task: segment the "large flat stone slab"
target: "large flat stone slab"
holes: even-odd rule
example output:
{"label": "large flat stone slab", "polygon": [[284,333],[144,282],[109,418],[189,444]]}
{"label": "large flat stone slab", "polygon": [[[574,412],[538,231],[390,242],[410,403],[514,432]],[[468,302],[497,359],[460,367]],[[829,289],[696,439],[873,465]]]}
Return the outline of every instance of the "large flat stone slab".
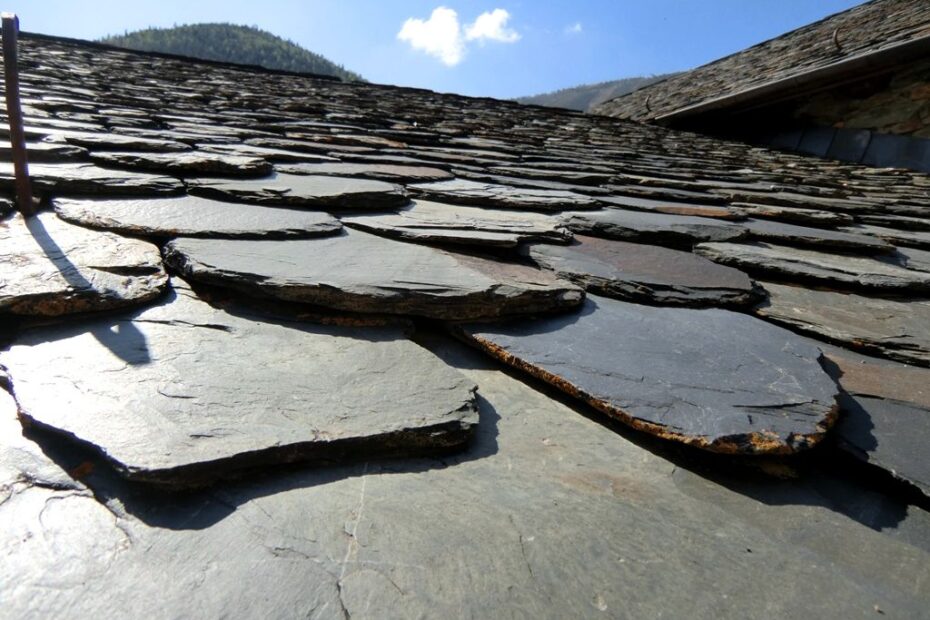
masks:
{"label": "large flat stone slab", "polygon": [[498,210],[438,203],[416,199],[411,205],[389,214],[342,216],[342,222],[348,226],[376,233],[408,240],[440,243],[512,247],[524,241],[543,241],[565,243],[573,236],[554,216],[530,211]]}
{"label": "large flat stone slab", "polygon": [[[35,486],[0,503],[0,579],[4,584],[4,614],[17,618],[106,617],[117,607],[122,615],[155,619],[196,616],[237,617],[244,613],[268,618],[305,616],[313,609],[317,617],[498,617],[502,614],[544,619],[628,616],[719,617],[723,595],[728,609],[749,610],[747,616],[868,618],[873,616],[919,618],[927,608],[927,593],[913,584],[930,580],[930,519],[924,511],[882,494],[855,479],[819,469],[788,481],[754,474],[728,460],[705,468],[651,447],[643,447],[504,372],[493,361],[444,338],[428,346],[480,387],[478,430],[466,450],[438,459],[408,458],[324,468],[289,469],[184,494],[167,494],[122,481],[100,462],[85,480],[106,503],[71,492]],[[449,562],[449,545],[457,548],[455,561]]]}
{"label": "large flat stone slab", "polygon": [[824,229],[801,226],[774,221],[769,221],[758,219],[751,219],[741,224],[748,229],[750,238],[786,245],[803,247],[835,249],[851,252],[868,253],[872,254],[890,252],[894,250],[894,246],[881,239],[862,234],[856,234]]}
{"label": "large flat stone slab", "polygon": [[808,289],[766,282],[764,286],[770,298],[758,306],[756,312],[767,319],[789,326],[800,331],[869,353],[908,363],[930,367],[930,301],[922,300],[903,301],[868,297],[852,294]]}
{"label": "large flat stone slab", "polygon": [[473,383],[406,338],[398,328],[352,328],[259,322],[248,316],[234,316],[198,300],[191,291],[181,288],[165,303],[142,312],[24,333],[0,359],[11,375],[20,415],[32,424],[94,447],[126,478],[177,487],[202,485],[241,469],[277,463],[336,458],[352,454],[372,455],[447,449],[464,443],[477,421]]}
{"label": "large flat stone slab", "polygon": [[348,163],[312,163],[282,164],[275,166],[277,170],[284,173],[302,175],[317,175],[367,178],[397,183],[420,183],[454,179],[454,175],[448,171],[438,168],[423,166],[414,166],[382,164]]}
{"label": "large flat stone slab", "polygon": [[408,200],[402,187],[380,181],[328,176],[312,176],[277,174],[266,179],[254,180],[217,179],[198,178],[188,180],[188,188],[191,194],[222,200],[276,206],[286,206],[300,208],[315,208],[361,210],[391,209],[405,205]]}
{"label": "large flat stone slab", "polygon": [[709,305],[740,305],[753,302],[760,296],[749,277],[738,270],[720,265],[692,253],[655,246],[576,235],[574,244],[562,246],[537,243],[526,247],[526,254],[539,265],[554,272],[558,276],[579,284],[589,291],[624,300],[670,305],[704,306]]}
{"label": "large flat stone slab", "polygon": [[787,222],[801,224],[811,224],[817,226],[828,226],[850,224],[854,222],[854,217],[841,212],[770,205],[737,202],[730,204],[732,208],[740,211],[753,218]]}
{"label": "large flat stone slab", "polygon": [[836,435],[839,445],[858,458],[884,470],[896,478],[914,485],[926,495],[930,497],[930,460],[924,458],[927,444],[930,440],[930,369],[914,366],[862,355],[838,347],[826,346],[825,353],[829,361],[827,369],[847,393],[840,401],[844,412],[836,426]]}
{"label": "large flat stone slab", "polygon": [[840,229],[851,234],[858,234],[872,237],[883,240],[891,244],[930,250],[930,231],[917,229],[906,230],[865,224],[858,224]]}
{"label": "large flat stone slab", "polygon": [[53,316],[79,312],[102,310],[147,302],[163,292],[167,282],[158,248],[153,244],[108,233],[91,230],[64,222],[51,213],[44,212],[27,219],[17,216],[0,222],[0,312],[27,315]]}
{"label": "large flat stone slab", "polygon": [[584,295],[580,289],[545,272],[528,267],[396,241],[354,230],[346,230],[342,235],[317,239],[277,241],[233,241],[194,239],[181,239],[170,242],[165,249],[166,261],[186,276],[199,281],[232,288],[251,294],[358,312],[405,314],[452,320],[459,320],[561,310],[577,306]]}
{"label": "large flat stone slab", "polygon": [[757,454],[786,454],[816,446],[835,421],[837,386],[820,366],[821,351],[787,330],[768,325],[747,315],[716,309],[703,310],[649,307],[589,295],[581,313],[532,322],[515,322],[496,325],[465,325],[459,329],[466,338],[495,357],[561,389],[606,414],[647,433],[715,452]]}
{"label": "large flat stone slab", "polygon": [[729,220],[738,220],[744,217],[740,211],[723,206],[707,204],[677,202],[670,200],[657,200],[628,196],[613,195],[598,197],[599,201],[609,206],[640,211],[663,213],[675,215],[693,216]]}
{"label": "large flat stone slab", "polygon": [[[177,194],[183,192],[185,186],[175,177],[103,168],[89,163],[62,163],[58,164],[35,164],[29,166],[30,177],[36,190],[59,193],[103,195],[156,195]],[[14,171],[11,163],[0,162],[0,187],[12,188],[14,184]]]}
{"label": "large flat stone slab", "polygon": [[907,269],[891,262],[887,262],[873,258],[813,251],[762,242],[749,243],[703,243],[695,246],[695,252],[716,262],[745,270],[752,274],[766,275],[778,279],[817,283],[845,289],[859,289],[877,292],[897,293],[930,291],[930,274]]}
{"label": "large flat stone slab", "polygon": [[408,189],[413,195],[427,200],[488,207],[550,211],[556,211],[574,209],[595,208],[599,205],[594,198],[569,191],[512,186],[459,179],[453,180],[409,185]]}
{"label": "large flat stone slab", "polygon": [[609,208],[588,212],[570,212],[562,215],[565,225],[574,232],[613,239],[679,247],[689,247],[703,241],[724,241],[740,239],[747,235],[747,231],[737,224],[711,218],[668,214],[657,212],[645,212]]}
{"label": "large flat stone slab", "polygon": [[160,172],[183,176],[189,176],[198,174],[243,177],[265,176],[273,172],[272,164],[261,158],[230,155],[198,151],[196,152],[168,153],[141,153],[109,152],[93,153],[92,160],[96,163],[106,166],[153,172]]}
{"label": "large flat stone slab", "polygon": [[337,233],[341,228],[340,222],[326,212],[276,208],[225,202],[194,196],[164,198],[99,200],[55,199],[52,206],[61,218],[79,225],[142,236],[170,237],[272,238],[310,237]]}

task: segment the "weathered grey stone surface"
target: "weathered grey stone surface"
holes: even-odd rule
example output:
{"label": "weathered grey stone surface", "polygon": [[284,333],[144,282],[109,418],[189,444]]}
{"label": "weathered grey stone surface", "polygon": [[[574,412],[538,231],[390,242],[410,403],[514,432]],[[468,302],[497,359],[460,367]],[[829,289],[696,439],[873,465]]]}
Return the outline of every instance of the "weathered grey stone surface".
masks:
{"label": "weathered grey stone surface", "polygon": [[716,262],[745,270],[752,274],[768,275],[772,277],[823,283],[834,287],[858,289],[880,292],[930,291],[930,274],[907,269],[893,263],[872,258],[812,251],[761,242],[749,243],[703,243],[695,247],[695,252]]}
{"label": "weathered grey stone surface", "polygon": [[191,150],[190,145],[174,140],[167,139],[147,138],[139,136],[133,136],[107,132],[97,132],[66,130],[53,131],[51,135],[62,138],[70,144],[96,151],[115,150],[161,152],[175,152]]}
{"label": "weathered grey stone surface", "polygon": [[54,214],[45,212],[27,219],[17,216],[0,222],[0,312],[27,315],[43,315],[48,316],[106,309],[143,303],[161,294],[168,283],[157,247],[149,243],[104,232],[93,231],[61,221]]}
{"label": "weathered grey stone surface", "polygon": [[100,165],[154,172],[162,172],[185,176],[193,174],[199,174],[244,177],[263,176],[272,173],[273,169],[272,165],[264,159],[256,157],[248,157],[196,151],[179,153],[128,153],[124,152],[102,153],[93,153],[92,160]]}
{"label": "weathered grey stone surface", "polygon": [[[26,146],[29,163],[45,163],[87,160],[89,155],[86,149],[65,143],[47,142],[28,142]],[[0,159],[7,161],[12,161],[12,153],[9,141],[0,141]]]}
{"label": "weathered grey stone surface", "polygon": [[52,206],[61,218],[80,225],[143,236],[170,237],[282,238],[287,237],[310,237],[336,233],[342,228],[340,222],[325,212],[277,208],[217,201],[195,196],[164,198],[97,200],[55,199]]}
{"label": "weathered grey stone surface", "polygon": [[412,166],[381,164],[347,163],[300,163],[296,164],[281,164],[276,167],[279,172],[301,175],[317,175],[367,178],[397,183],[412,183],[437,181],[453,179],[454,175],[444,169],[422,166]]}
{"label": "weathered grey stone surface", "polygon": [[928,595],[918,584],[930,578],[930,520],[926,512],[819,469],[787,481],[737,471],[730,461],[709,468],[645,448],[500,371],[496,365],[462,346],[438,338],[428,346],[480,386],[478,432],[464,452],[439,459],[413,458],[278,473],[179,496],[161,494],[118,481],[99,464],[86,479],[106,504],[75,492],[32,487],[0,504],[0,579],[4,584],[4,613],[14,617],[105,617],[116,607],[124,615],[158,620],[181,616],[235,617],[245,612],[260,617],[496,617],[503,613],[540,619],[677,615],[699,618],[720,617],[722,606],[747,616],[875,618],[877,606],[886,617],[921,617]]}
{"label": "weathered grey stone surface", "polygon": [[272,148],[239,143],[235,144],[199,144],[198,147],[201,151],[229,155],[248,157],[260,157],[270,162],[298,163],[305,162],[339,162],[336,158],[320,154],[314,154],[277,148]]}
{"label": "weathered grey stone surface", "polygon": [[260,322],[212,308],[182,287],[165,303],[142,312],[24,333],[0,359],[11,375],[19,410],[30,423],[91,445],[128,478],[178,487],[202,485],[246,467],[359,454],[370,459],[374,454],[449,448],[464,443],[477,421],[473,383],[406,338],[400,330],[388,328],[348,328]]}
{"label": "weathered grey stone surface", "polygon": [[610,208],[589,212],[571,212],[563,214],[565,225],[574,232],[628,241],[636,241],[681,247],[688,247],[702,241],[723,241],[740,239],[747,235],[747,230],[737,224],[711,218],[632,211]]}
{"label": "weathered grey stone surface", "polygon": [[277,174],[266,179],[254,180],[215,179],[200,178],[188,180],[188,189],[192,194],[229,201],[278,206],[364,210],[390,209],[405,205],[409,201],[402,187],[380,181],[328,176],[310,176]]}
{"label": "weathered grey stone surface", "polygon": [[348,226],[368,231],[409,240],[442,243],[512,247],[521,242],[535,240],[563,243],[571,239],[572,235],[555,216],[530,211],[498,210],[438,203],[416,199],[409,206],[390,214],[345,216],[340,219]]}
{"label": "weathered grey stone surface", "polygon": [[[59,164],[37,164],[29,166],[30,177],[34,188],[40,191],[63,192],[77,194],[138,195],[161,195],[181,193],[185,186],[177,179],[172,177],[136,172],[107,169],[87,163],[61,163]],[[0,162],[0,188],[12,188],[15,179],[12,163]]]}
{"label": "weathered grey stone surface", "polygon": [[780,222],[751,219],[741,224],[749,230],[750,238],[774,242],[780,244],[804,247],[823,248],[833,248],[842,250],[869,253],[885,253],[893,250],[894,246],[878,238],[862,234],[855,234],[788,224]]}
{"label": "weathered grey stone surface", "polygon": [[836,435],[840,445],[858,458],[870,463],[919,488],[925,495],[930,496],[930,461],[924,457],[930,437],[930,369],[860,355],[838,347],[826,346],[825,350],[828,360],[827,369],[847,393],[840,400],[843,413],[836,427]]}
{"label": "weathered grey stone surface", "polygon": [[891,259],[909,269],[930,273],[930,251],[904,247],[898,249]]}
{"label": "weathered grey stone surface", "polygon": [[761,218],[803,224],[809,224],[825,226],[851,224],[855,219],[851,216],[841,212],[770,205],[747,203],[732,203],[731,207],[740,211],[753,218]]}
{"label": "weathered grey stone surface", "polygon": [[459,329],[465,337],[495,357],[553,385],[638,430],[719,453],[782,454],[808,449],[819,442],[836,418],[836,385],[820,366],[820,350],[789,332],[742,314],[716,309],[704,310],[648,307],[589,295],[581,313],[531,322],[524,321],[492,325],[465,325]]}
{"label": "weathered grey stone surface", "polygon": [[923,300],[902,301],[867,297],[851,294],[807,289],[766,282],[764,286],[770,298],[758,306],[756,312],[767,319],[790,326],[801,331],[863,351],[904,362],[930,366],[930,302]]}
{"label": "weathered grey stone surface", "polygon": [[720,265],[691,253],[660,247],[578,235],[571,246],[559,246],[544,244],[533,244],[526,248],[527,255],[539,265],[555,272],[558,276],[574,282],[595,293],[626,300],[672,305],[740,305],[753,302],[760,296],[748,276],[738,270]]}
{"label": "weathered grey stone surface", "polygon": [[930,231],[924,230],[904,230],[864,224],[852,225],[854,226],[843,227],[841,230],[857,234],[866,235],[870,235],[896,245],[912,247],[924,249],[930,249]]}
{"label": "weathered grey stone surface", "polygon": [[457,179],[455,180],[409,185],[408,189],[413,195],[428,200],[489,207],[551,211],[572,209],[595,208],[599,205],[594,198],[568,191],[519,187]]}
{"label": "weathered grey stone surface", "polygon": [[609,206],[650,212],[664,213],[673,215],[694,216],[730,220],[737,220],[743,217],[739,211],[724,206],[704,204],[683,203],[670,200],[659,200],[626,196],[613,195],[609,196],[599,197],[599,201]]}
{"label": "weathered grey stone surface", "polygon": [[232,288],[252,294],[358,312],[406,314],[454,320],[560,310],[577,306],[584,295],[580,289],[545,272],[522,265],[505,263],[387,239],[356,230],[345,230],[342,235],[318,239],[277,241],[238,241],[181,239],[170,242],[165,249],[166,261],[186,276],[204,282]]}

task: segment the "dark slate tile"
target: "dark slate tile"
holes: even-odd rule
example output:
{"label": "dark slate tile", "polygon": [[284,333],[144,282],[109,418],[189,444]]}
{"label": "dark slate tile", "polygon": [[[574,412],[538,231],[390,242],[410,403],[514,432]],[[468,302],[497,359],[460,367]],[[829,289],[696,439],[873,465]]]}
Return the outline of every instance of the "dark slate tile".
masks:
{"label": "dark slate tile", "polygon": [[589,212],[571,212],[563,214],[565,225],[574,232],[615,239],[681,247],[689,247],[698,242],[711,240],[720,241],[739,239],[747,235],[746,229],[737,224],[717,219],[661,213],[631,211],[612,208]]}
{"label": "dark slate tile", "polygon": [[[49,163],[83,161],[89,160],[89,154],[86,149],[65,143],[49,142],[30,142],[26,143],[28,162],[33,163]],[[0,142],[0,159],[7,161],[12,161],[12,152],[9,142]]]}
{"label": "dark slate tile", "polygon": [[342,228],[340,222],[326,212],[285,209],[216,201],[194,196],[182,196],[169,198],[97,200],[55,199],[52,204],[57,214],[63,219],[79,225],[142,236],[163,237],[294,238],[319,236],[336,233]]}
{"label": "dark slate tile", "polygon": [[410,166],[386,164],[342,163],[301,163],[299,164],[280,164],[275,167],[280,172],[298,175],[316,175],[366,178],[398,183],[411,183],[447,180],[454,178],[453,174],[442,169],[423,166]]}
{"label": "dark slate tile", "polygon": [[[50,191],[55,193],[123,195],[164,195],[181,193],[185,186],[177,179],[173,177],[126,171],[106,169],[87,163],[61,163],[59,164],[35,164],[29,166],[30,177],[34,188],[40,191]],[[14,171],[11,163],[0,162],[0,188],[12,188],[14,184]]]}
{"label": "dark slate tile", "polygon": [[930,302],[921,299],[907,301],[876,298],[844,293],[809,289],[766,282],[763,285],[769,296],[768,300],[757,307],[756,312],[762,317],[825,340],[842,344],[852,349],[907,363],[930,366],[930,306]]}
{"label": "dark slate tile", "polygon": [[188,180],[188,189],[191,194],[228,201],[265,205],[315,209],[375,210],[396,208],[407,204],[409,200],[401,186],[373,180],[326,176],[312,176],[276,174],[272,177],[258,180],[244,180],[205,178],[193,178]]}
{"label": "dark slate tile", "polygon": [[850,226],[844,227],[839,230],[854,234],[874,237],[894,245],[912,247],[926,250],[930,250],[930,231],[926,230],[904,230],[871,225],[858,224]]}
{"label": "dark slate tile", "polygon": [[751,219],[741,224],[749,231],[749,238],[773,242],[780,244],[818,249],[836,249],[848,252],[855,252],[871,254],[892,252],[895,246],[880,239],[865,234],[861,234],[801,226],[774,221]]}
{"label": "dark slate tile", "polygon": [[223,155],[260,158],[275,163],[311,163],[338,162],[338,159],[320,154],[315,154],[243,144],[220,144],[198,143],[198,150]]}
{"label": "dark slate tile", "polygon": [[853,216],[841,212],[770,205],[736,202],[731,204],[732,208],[741,212],[750,217],[805,225],[828,226],[850,224],[855,221]]}
{"label": "dark slate tile", "polygon": [[109,233],[90,230],[61,221],[52,213],[42,213],[27,219],[17,216],[0,222],[0,313],[50,316],[107,309],[140,304],[155,298],[164,291],[167,281],[158,248],[147,242],[125,238]]}
{"label": "dark slate tile", "polygon": [[365,457],[453,449],[467,440],[478,421],[473,383],[406,338],[400,330],[387,328],[347,328],[261,322],[216,310],[182,288],[160,305],[141,312],[25,332],[0,359],[11,375],[20,415],[31,424],[95,448],[126,478],[178,488],[203,485],[247,467],[361,455]]}
{"label": "dark slate tile", "polygon": [[95,163],[105,166],[155,172],[161,172],[181,176],[188,176],[197,174],[242,177],[264,176],[273,173],[273,166],[263,158],[226,155],[196,151],[198,152],[168,153],[141,153],[121,152],[107,153],[101,152],[93,154],[92,159]]}
{"label": "dark slate tile", "polygon": [[456,180],[411,185],[407,188],[413,195],[428,200],[478,206],[549,211],[598,207],[597,202],[591,197],[568,191],[530,188],[518,188],[510,186],[456,179]]}
{"label": "dark slate tile", "polygon": [[747,243],[703,243],[695,246],[695,252],[721,264],[743,269],[751,274],[767,275],[771,278],[814,283],[844,289],[863,290],[878,293],[902,294],[930,292],[930,274],[909,270],[893,263],[874,258],[805,250],[762,242]]}
{"label": "dark slate tile", "polygon": [[466,325],[460,332],[482,350],[585,401],[602,412],[647,433],[716,452],[735,453],[792,453],[817,445],[836,418],[836,383],[820,368],[820,351],[790,332],[742,314],[716,309],[702,310],[654,307],[589,296],[581,313],[532,322],[523,321],[496,325]]}
{"label": "dark slate tile", "polygon": [[574,282],[591,292],[625,300],[666,305],[707,306],[718,305],[741,305],[756,301],[760,296],[749,277],[735,269],[723,266],[691,253],[660,247],[577,235],[574,243],[568,246],[560,246],[538,243],[525,247],[527,255],[539,265],[552,271],[558,276]]}
{"label": "dark slate tile", "polygon": [[572,235],[555,216],[530,211],[498,210],[447,204],[416,200],[409,206],[389,214],[344,216],[340,219],[345,225],[366,231],[407,240],[446,244],[512,247],[523,241],[543,241],[563,243],[571,239]]}
{"label": "dark slate tile", "polygon": [[599,201],[609,206],[642,211],[662,213],[674,215],[694,216],[728,220],[736,220],[743,219],[741,212],[724,206],[705,204],[692,204],[666,200],[653,200],[628,196],[612,196],[599,197]]}
{"label": "dark slate tile", "polygon": [[181,239],[169,243],[165,251],[167,263],[191,279],[236,289],[250,294],[318,305],[349,311],[412,315],[458,320],[569,309],[580,303],[584,293],[575,286],[557,279],[548,273],[530,267],[450,252],[419,245],[398,242],[354,230],[347,230],[340,236],[309,240],[268,241],[232,241]]}

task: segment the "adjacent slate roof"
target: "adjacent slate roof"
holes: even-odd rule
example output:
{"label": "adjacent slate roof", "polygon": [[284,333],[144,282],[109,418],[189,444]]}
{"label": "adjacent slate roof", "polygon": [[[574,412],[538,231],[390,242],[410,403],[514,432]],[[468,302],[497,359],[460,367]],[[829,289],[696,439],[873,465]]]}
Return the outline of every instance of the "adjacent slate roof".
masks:
{"label": "adjacent slate roof", "polygon": [[924,39],[930,35],[930,4],[922,0],[872,0],[710,63],[600,104],[593,112],[621,118],[644,121],[671,119],[702,110],[723,108],[763,97],[769,102],[809,86],[825,87],[838,80],[831,73],[872,70],[892,62],[892,54],[908,53],[919,48],[925,54],[930,47]]}
{"label": "adjacent slate roof", "polygon": [[[412,89],[337,81],[126,51],[50,37],[24,36],[21,41],[24,110],[42,213],[29,221],[11,213],[0,219],[0,553],[4,611],[15,617],[103,615],[116,608],[130,616],[527,617],[784,615],[921,616],[930,605],[930,520],[925,449],[930,437],[930,323],[924,231],[930,229],[930,176],[823,162],[626,121]],[[12,194],[10,165],[0,176],[0,200]]]}

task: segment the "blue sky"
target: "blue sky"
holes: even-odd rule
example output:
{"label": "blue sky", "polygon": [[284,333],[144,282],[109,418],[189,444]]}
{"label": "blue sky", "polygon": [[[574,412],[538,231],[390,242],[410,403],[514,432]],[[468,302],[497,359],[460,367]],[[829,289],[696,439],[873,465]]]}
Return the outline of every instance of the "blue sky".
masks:
{"label": "blue sky", "polygon": [[692,68],[862,2],[858,0],[528,0],[457,1],[383,0],[158,0],[7,0],[4,10],[18,12],[23,30],[88,39],[153,26],[222,21],[257,26],[292,40],[375,81],[471,95],[509,97],[532,94],[585,83]]}

